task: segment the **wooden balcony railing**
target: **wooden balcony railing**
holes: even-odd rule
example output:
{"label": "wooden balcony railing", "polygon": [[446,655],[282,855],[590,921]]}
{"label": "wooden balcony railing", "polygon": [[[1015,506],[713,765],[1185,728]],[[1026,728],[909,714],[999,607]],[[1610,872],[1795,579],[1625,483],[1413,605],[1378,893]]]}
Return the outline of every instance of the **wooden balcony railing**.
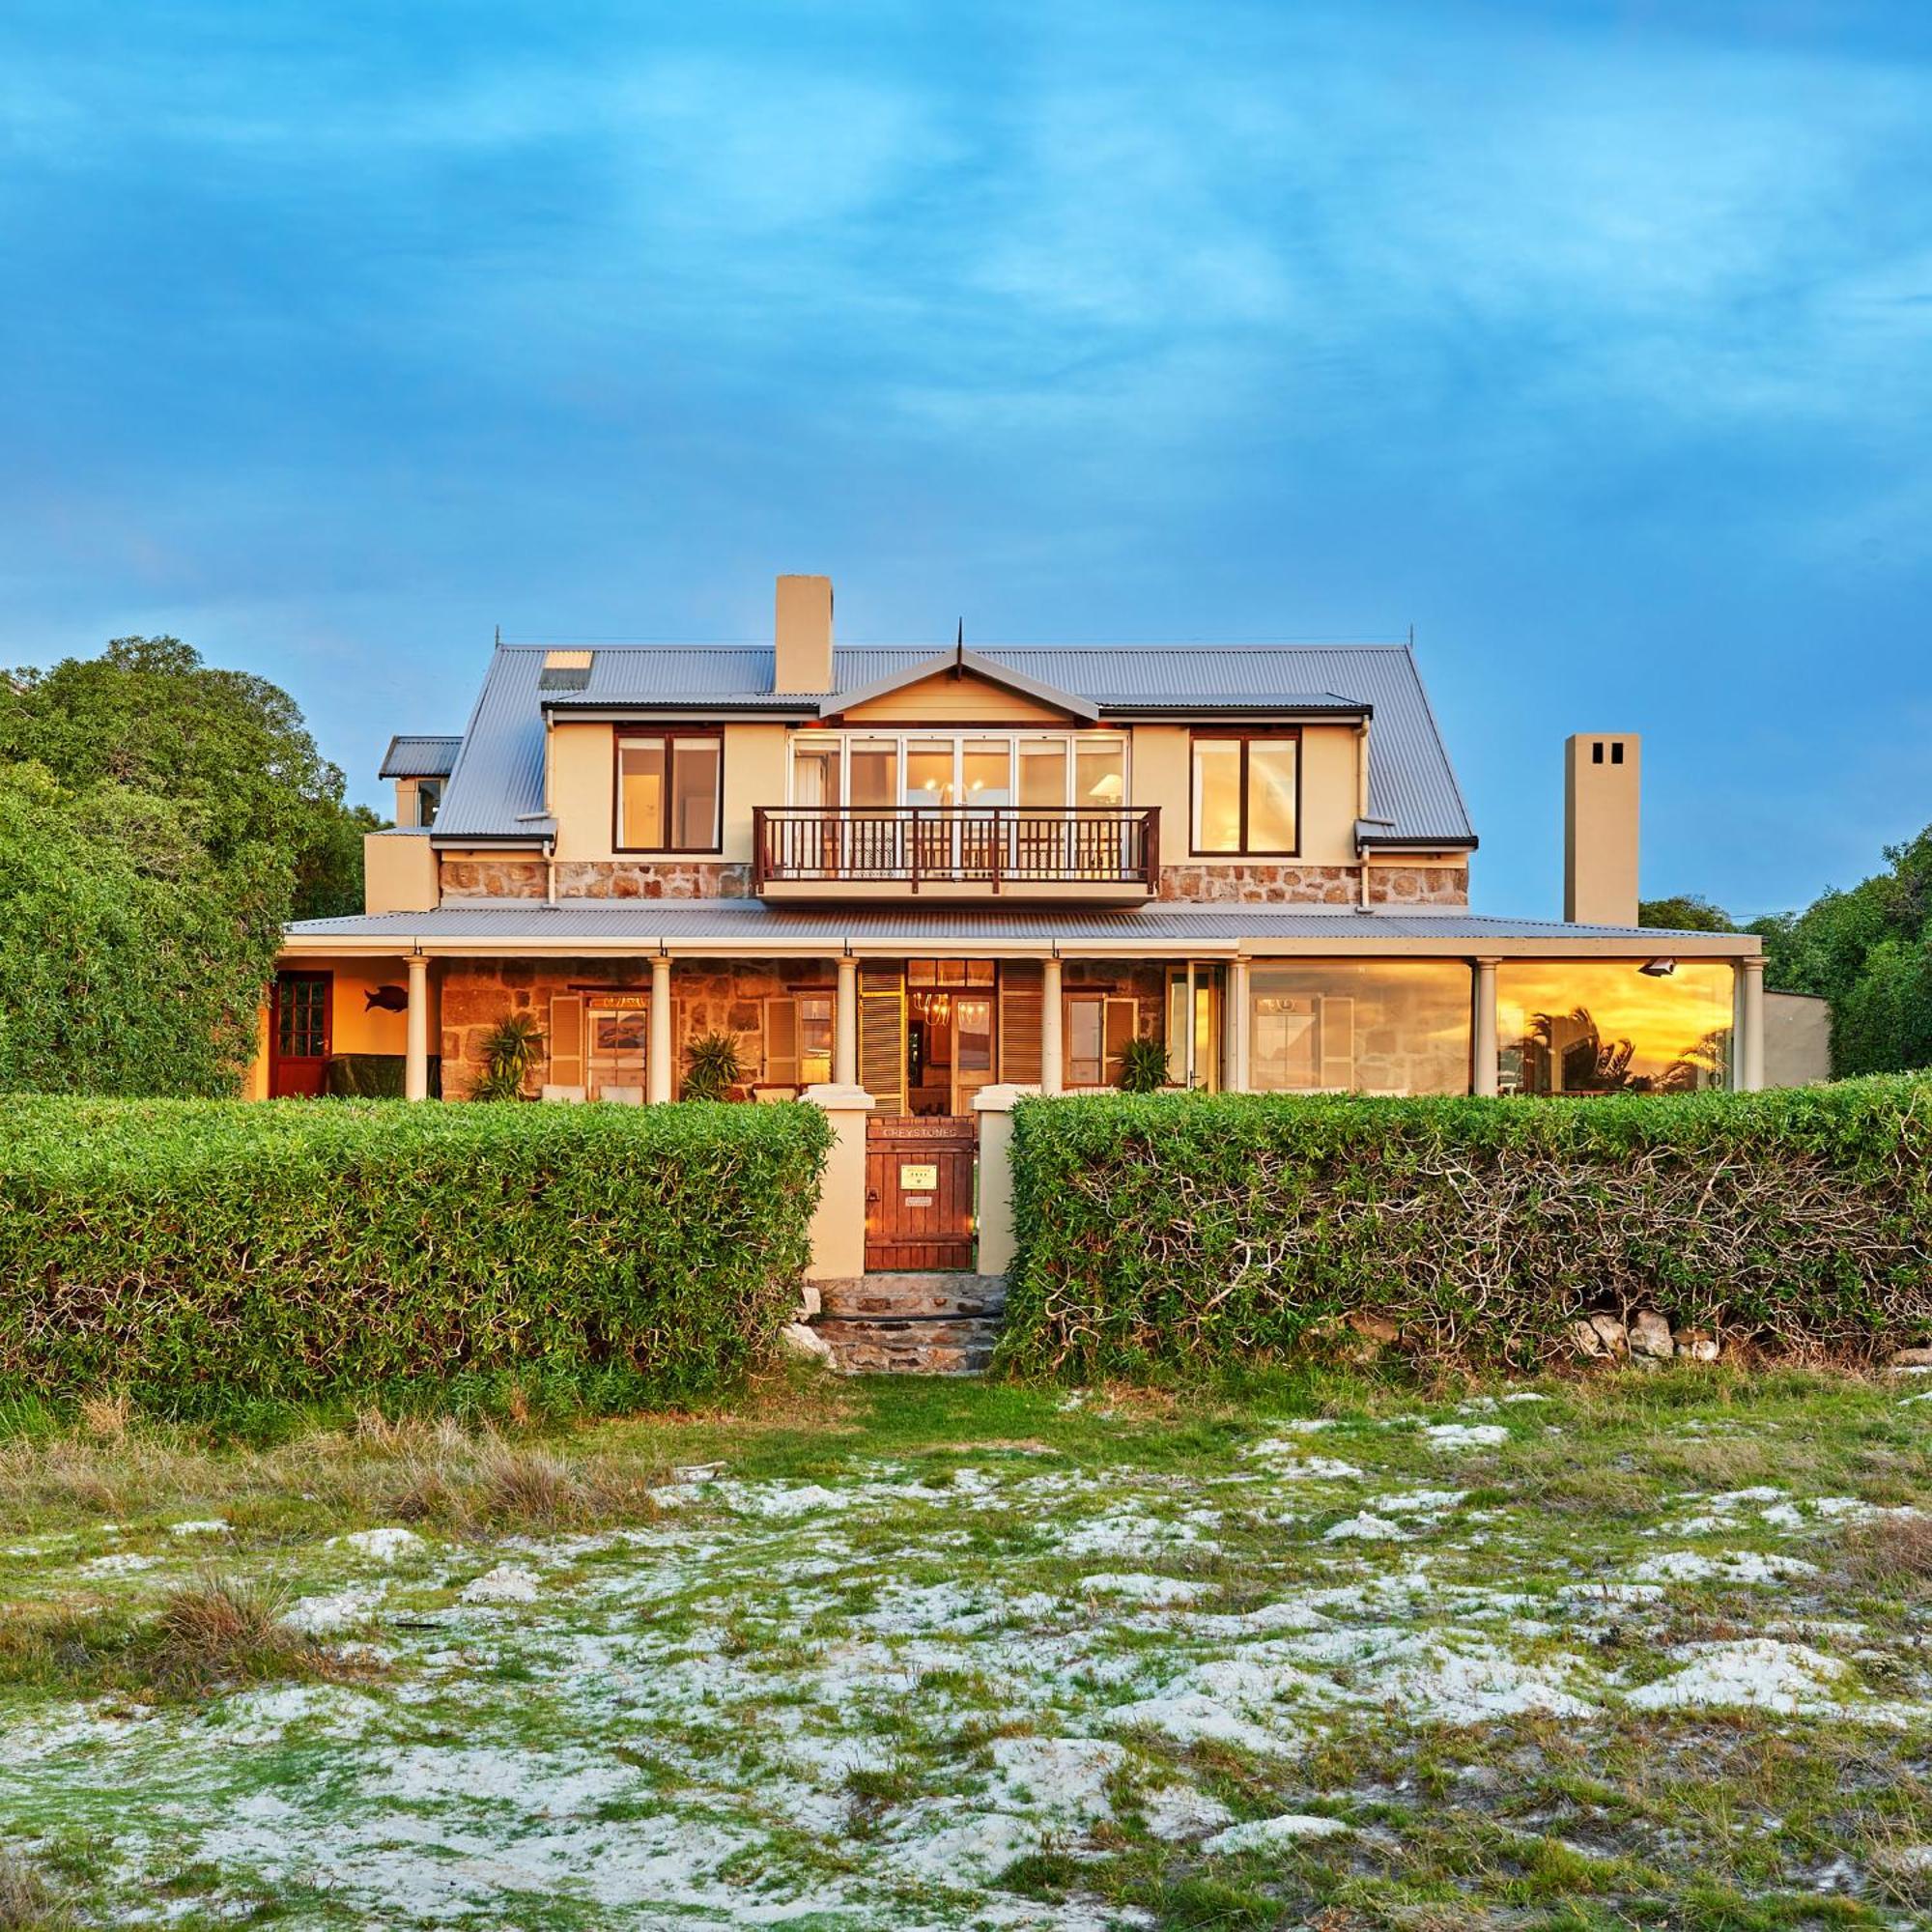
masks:
{"label": "wooden balcony railing", "polygon": [[997,893],[1009,885],[1155,890],[1159,879],[1158,807],[1014,808],[1010,807],[795,807],[753,809],[754,890],[761,895],[768,885],[899,884],[915,895],[923,887],[972,887]]}

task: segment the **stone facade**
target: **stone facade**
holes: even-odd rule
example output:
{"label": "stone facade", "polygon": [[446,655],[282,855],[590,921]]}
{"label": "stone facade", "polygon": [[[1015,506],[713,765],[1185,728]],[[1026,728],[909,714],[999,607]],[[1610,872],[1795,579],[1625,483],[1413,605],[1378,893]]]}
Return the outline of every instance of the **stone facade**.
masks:
{"label": "stone facade", "polygon": [[[751,867],[747,865],[692,860],[657,862],[609,861],[559,861],[556,865],[556,890],[560,899],[741,899],[751,895]],[[478,898],[543,899],[549,891],[544,860],[508,855],[502,858],[444,858],[440,871],[443,898],[458,901]]]}
{"label": "stone facade", "polygon": [[[1162,901],[1217,904],[1291,903],[1343,907],[1360,903],[1361,868],[1351,866],[1328,867],[1281,862],[1191,862],[1161,867],[1158,898]],[[1467,866],[1459,863],[1448,865],[1377,865],[1369,867],[1371,904],[1467,905]]]}

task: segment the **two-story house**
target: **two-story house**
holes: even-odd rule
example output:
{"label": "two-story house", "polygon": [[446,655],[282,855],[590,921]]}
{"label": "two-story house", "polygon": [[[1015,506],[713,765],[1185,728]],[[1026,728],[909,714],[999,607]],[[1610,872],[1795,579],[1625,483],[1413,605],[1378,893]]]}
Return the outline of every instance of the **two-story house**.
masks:
{"label": "two-story house", "polygon": [[384,769],[397,783],[397,829],[369,838],[366,915],[291,925],[253,1091],[321,1092],[332,1056],[400,1055],[409,1095],[469,1094],[490,1028],[511,1014],[532,1014],[546,1042],[532,1089],[553,1097],[661,1101],[675,1096],[691,1041],[722,1033],[735,1044],[744,1098],[790,1097],[820,1082],[863,1085],[880,1116],[960,1120],[988,1082],[1067,1092],[1112,1086],[1136,1037],[1162,1041],[1174,1085],[1274,1092],[1590,1093],[1762,1083],[1761,968],[1756,938],[1636,927],[1637,740],[1587,733],[1569,743],[1565,922],[1474,917],[1466,907],[1475,836],[1410,650],[1405,646],[838,646],[827,579],[783,577],[772,646],[498,646],[461,737],[398,737]]}

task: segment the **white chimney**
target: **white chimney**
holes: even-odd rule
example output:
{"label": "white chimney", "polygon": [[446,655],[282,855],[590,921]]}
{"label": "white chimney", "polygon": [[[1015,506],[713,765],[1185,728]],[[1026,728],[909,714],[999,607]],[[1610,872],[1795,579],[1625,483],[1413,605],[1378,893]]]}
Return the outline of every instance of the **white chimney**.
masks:
{"label": "white chimney", "polygon": [[823,696],[833,689],[833,586],[829,577],[782,574],[777,578],[775,636],[775,693]]}
{"label": "white chimney", "polygon": [[1641,738],[1634,733],[1582,733],[1568,738],[1565,748],[1565,849],[1564,920],[1571,923],[1634,927],[1638,922],[1638,860]]}

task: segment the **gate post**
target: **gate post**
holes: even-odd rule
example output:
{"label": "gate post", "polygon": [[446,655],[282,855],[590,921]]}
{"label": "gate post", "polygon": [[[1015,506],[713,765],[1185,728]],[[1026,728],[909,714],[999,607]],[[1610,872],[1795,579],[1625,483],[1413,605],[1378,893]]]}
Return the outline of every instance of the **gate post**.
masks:
{"label": "gate post", "polygon": [[983,1087],[973,1096],[978,1127],[977,1190],[977,1272],[983,1275],[1005,1275],[1015,1251],[1010,1148],[1012,1134],[1011,1112],[1017,1098],[1038,1094],[1038,1087],[1001,1083]]}
{"label": "gate post", "polygon": [[808,1281],[858,1279],[866,1270],[867,1117],[876,1102],[861,1086],[826,1082],[806,1088],[800,1098],[824,1110],[833,1134],[810,1231],[811,1257],[806,1272]]}

